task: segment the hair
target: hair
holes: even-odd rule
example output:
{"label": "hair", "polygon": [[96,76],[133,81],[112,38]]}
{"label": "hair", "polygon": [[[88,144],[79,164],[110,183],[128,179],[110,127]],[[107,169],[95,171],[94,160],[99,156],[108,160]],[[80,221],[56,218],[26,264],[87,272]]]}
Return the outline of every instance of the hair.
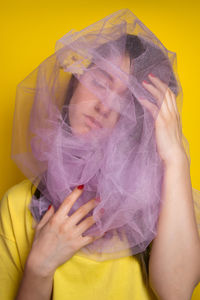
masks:
{"label": "hair", "polygon": [[[121,45],[122,39],[125,38],[125,54],[128,54],[130,58],[130,61],[135,58],[142,54],[146,50],[140,39],[136,35],[126,34],[114,41],[117,45]],[[145,285],[150,288],[149,281],[149,260],[150,256],[151,244],[149,244],[145,251],[132,256],[138,260],[140,264],[142,272],[142,275]],[[66,118],[65,121],[69,123],[68,109],[66,112],[65,110],[65,105],[69,105],[71,99],[74,92],[77,87],[79,82],[77,78],[72,73],[67,89],[63,108],[62,113],[63,119]],[[110,55],[110,51],[109,42],[104,44],[97,48],[97,51],[102,55],[107,57]],[[143,119],[138,117],[138,121],[135,129],[137,136],[137,138],[141,138],[143,126],[140,124],[143,124]],[[141,104],[137,100],[133,95],[134,102],[135,100],[136,117],[143,115],[143,109]],[[44,183],[40,182],[33,195],[34,195],[37,200],[41,197],[40,187]],[[89,67],[93,64],[92,62]]]}

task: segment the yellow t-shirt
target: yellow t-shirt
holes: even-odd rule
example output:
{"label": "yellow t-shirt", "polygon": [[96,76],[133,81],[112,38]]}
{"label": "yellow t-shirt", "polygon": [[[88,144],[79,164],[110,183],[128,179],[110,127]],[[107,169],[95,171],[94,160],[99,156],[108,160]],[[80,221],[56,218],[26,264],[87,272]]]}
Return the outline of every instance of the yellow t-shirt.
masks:
{"label": "yellow t-shirt", "polygon": [[[131,256],[99,262],[79,255],[75,254],[70,260],[57,268],[54,275],[53,290],[53,300],[91,300],[148,300],[156,299],[151,290],[147,288],[144,284],[140,265],[137,259]],[[7,190],[0,204],[0,299],[11,300],[15,298],[23,273],[25,262],[31,247],[34,235],[34,230],[32,227],[33,218],[28,207],[32,196],[31,187],[31,182],[27,179]]]}

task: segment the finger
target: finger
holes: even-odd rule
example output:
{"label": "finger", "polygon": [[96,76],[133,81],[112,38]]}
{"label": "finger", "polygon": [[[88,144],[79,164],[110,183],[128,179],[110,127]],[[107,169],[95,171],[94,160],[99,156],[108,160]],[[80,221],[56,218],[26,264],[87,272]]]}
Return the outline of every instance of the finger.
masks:
{"label": "finger", "polygon": [[33,217],[32,224],[32,229],[36,229],[36,228],[39,223],[40,222],[37,222]]}
{"label": "finger", "polygon": [[140,100],[141,105],[142,105],[148,109],[148,110],[151,114],[154,119],[156,119],[156,117],[158,113],[158,107],[154,104],[149,101],[149,100],[142,98],[138,98],[139,102]]}
{"label": "finger", "polygon": [[163,96],[166,92],[166,91],[168,88],[167,84],[166,84],[157,77],[151,73],[148,76],[148,77],[152,82],[155,86],[161,93]]}
{"label": "finger", "polygon": [[87,235],[83,237],[82,236],[80,237],[81,241],[82,247],[87,245],[88,244],[89,244],[101,238],[106,234],[104,233],[100,234],[102,235],[94,236],[89,236]]}
{"label": "finger", "polygon": [[157,77],[150,73],[148,76],[149,78],[152,82],[165,96],[164,100],[168,101],[167,102],[168,109],[173,113],[176,112],[177,115],[178,113],[178,111],[176,103],[176,97],[175,95],[167,85]]}
{"label": "finger", "polygon": [[66,216],[69,212],[73,205],[76,201],[81,195],[83,192],[83,185],[75,188],[74,189],[64,200],[57,211],[55,215],[56,215],[56,218],[61,218],[66,217]]}
{"label": "finger", "polygon": [[168,87],[166,94],[165,93],[165,98],[161,107],[161,108],[163,115],[164,116],[168,118],[169,116],[169,114],[176,117],[178,121],[179,119],[179,113],[176,104],[176,97],[174,93]]}
{"label": "finger", "polygon": [[167,91],[165,99],[167,107],[168,107],[168,111],[173,115],[176,115],[176,111],[173,103],[173,97],[169,89],[167,90],[169,91]]}
{"label": "finger", "polygon": [[178,118],[180,117],[179,114],[179,113],[176,101],[176,96],[171,90],[170,88],[169,91],[169,92],[171,96],[171,102],[173,107],[173,111],[176,113]]}
{"label": "finger", "polygon": [[162,102],[164,97],[164,93],[162,92],[156,87],[149,83],[145,81],[142,82],[142,83],[146,90],[148,90],[154,97],[157,101],[157,105],[160,106]]}
{"label": "finger", "polygon": [[120,228],[118,229],[117,230],[117,231],[120,241],[123,242],[125,241],[125,237],[124,230]]}
{"label": "finger", "polygon": [[51,205],[45,213],[40,221],[36,226],[37,229],[41,229],[49,220],[53,215],[54,213],[54,207]]}
{"label": "finger", "polygon": [[[82,234],[85,231],[90,227],[96,222],[94,218],[94,216],[91,216],[87,218],[77,225],[75,230],[77,234],[78,235]],[[102,217],[103,213],[104,215],[104,210],[102,207],[98,213],[99,217]]]}
{"label": "finger", "polygon": [[83,221],[77,226],[76,225],[75,234],[80,235],[83,233],[94,224],[95,224],[96,221],[95,221],[93,216],[91,216],[89,217]]}
{"label": "finger", "polygon": [[69,219],[69,223],[72,225],[75,225],[85,216],[95,207],[96,207],[98,203],[94,197],[93,199],[92,199],[85,204],[80,207],[79,208],[78,210],[71,215]]}
{"label": "finger", "polygon": [[123,241],[125,241],[128,245],[128,239],[124,229],[122,231],[121,229],[121,234]]}

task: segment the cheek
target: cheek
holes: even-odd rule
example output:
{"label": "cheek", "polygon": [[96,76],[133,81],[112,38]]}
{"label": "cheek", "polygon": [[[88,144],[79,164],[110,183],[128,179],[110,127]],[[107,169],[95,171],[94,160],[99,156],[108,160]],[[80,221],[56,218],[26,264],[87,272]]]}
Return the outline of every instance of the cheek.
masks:
{"label": "cheek", "polygon": [[84,113],[89,113],[92,109],[93,106],[92,101],[86,101],[85,98],[74,97],[70,103],[69,108],[69,113],[71,117],[75,117],[77,118]]}
{"label": "cheek", "polygon": [[76,115],[80,113],[78,112],[81,111],[83,106],[83,98],[84,98],[82,94],[82,93],[79,92],[79,90],[76,90],[73,95],[70,101],[69,106],[69,114],[71,118]]}
{"label": "cheek", "polygon": [[79,111],[86,110],[92,105],[94,101],[91,100],[94,100],[94,95],[89,92],[85,87],[80,84],[76,90],[75,91],[71,99],[70,104],[73,104],[70,106],[73,106],[75,110]]}
{"label": "cheek", "polygon": [[80,127],[82,126],[83,118],[84,118],[83,114],[85,113],[86,114],[90,112],[92,108],[91,107],[91,101],[86,101],[87,98],[88,100],[88,96],[84,93],[81,90],[81,93],[78,92],[74,93],[74,94],[71,99],[69,105],[69,119],[70,123],[73,128]]}

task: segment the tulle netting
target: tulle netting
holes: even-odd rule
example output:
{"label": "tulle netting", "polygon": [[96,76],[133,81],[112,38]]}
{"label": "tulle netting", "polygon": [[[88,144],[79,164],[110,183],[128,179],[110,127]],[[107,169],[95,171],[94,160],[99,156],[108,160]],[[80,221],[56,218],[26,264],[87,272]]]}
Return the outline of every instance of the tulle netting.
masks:
{"label": "tulle netting", "polygon": [[[84,184],[84,192],[73,206],[68,215],[70,216],[81,206],[96,196],[102,201],[80,221],[92,215],[97,222],[82,234],[97,236],[104,233],[103,237],[81,249],[78,254],[100,260],[122,257],[143,252],[155,237],[157,232],[157,223],[162,203],[161,195],[164,165],[157,151],[154,129],[155,121],[150,112],[142,104],[142,97],[157,105],[156,98],[141,85],[143,80],[150,82],[148,74],[152,73],[164,82],[176,95],[177,106],[181,117],[182,101],[182,91],[176,68],[176,54],[166,49],[151,31],[128,9],[122,9],[78,32],[73,30],[57,41],[54,54],[46,59],[17,86],[16,103],[13,133],[12,157],[23,172],[35,185],[41,193],[39,197],[33,196],[30,207],[34,219],[39,222],[51,203],[57,211],[62,202],[77,185]],[[200,198],[199,192],[193,189],[195,202],[195,211],[199,226],[200,222],[199,206]],[[183,134],[183,141],[186,152],[190,160],[188,141]]]}

